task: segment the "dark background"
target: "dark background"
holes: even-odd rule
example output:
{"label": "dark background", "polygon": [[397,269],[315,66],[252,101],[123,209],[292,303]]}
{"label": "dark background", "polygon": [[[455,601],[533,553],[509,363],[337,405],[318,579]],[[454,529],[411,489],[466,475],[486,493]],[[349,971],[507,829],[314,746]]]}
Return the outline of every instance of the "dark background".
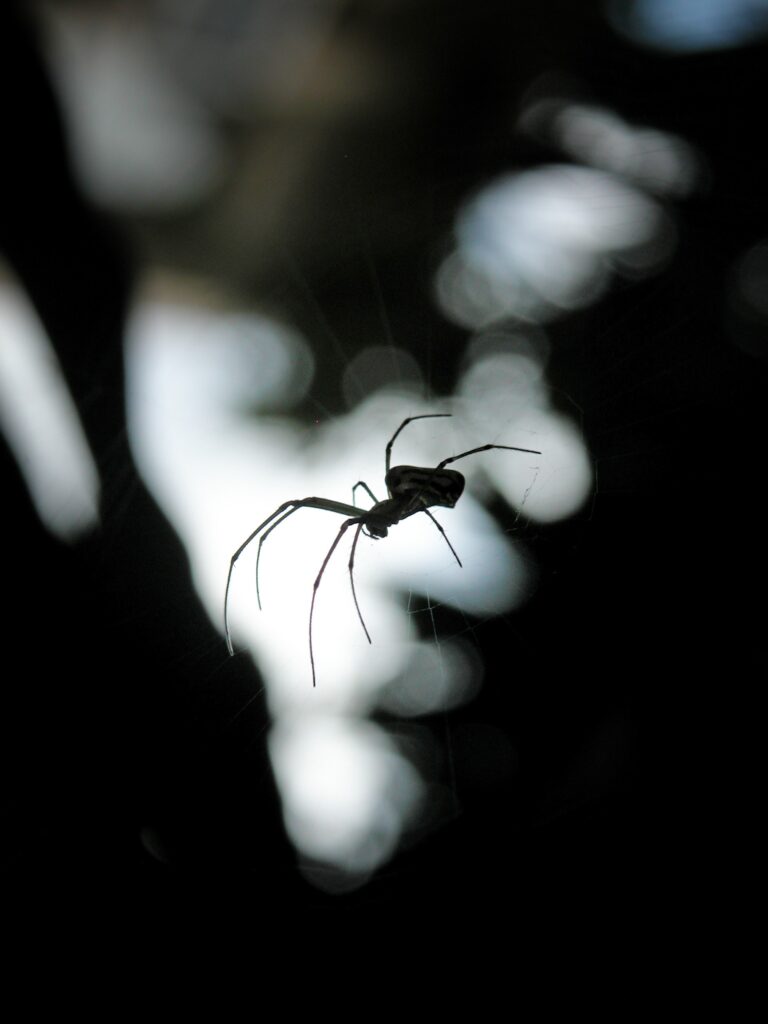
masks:
{"label": "dark background", "polygon": [[[7,4],[0,15],[3,121],[14,144],[4,160],[0,208],[0,247],[31,295],[57,348],[102,471],[105,522],[98,535],[69,549],[44,534],[7,448],[1,448],[5,594],[1,721],[3,901],[24,920],[68,920],[71,913],[115,922],[162,919],[176,927],[209,914],[247,923],[257,912],[307,909],[343,915],[390,909],[403,913],[559,914],[629,922],[706,920],[737,883],[732,869],[758,758],[753,723],[764,670],[762,477],[766,370],[757,345],[745,352],[730,328],[729,283],[735,262],[766,234],[765,160],[759,155],[764,122],[766,49],[759,44],[707,55],[661,55],[634,47],[608,30],[596,4],[471,4],[433,55],[434,93],[424,103],[420,148],[400,176],[416,195],[431,181],[429,214],[416,202],[413,229],[375,252],[383,293],[400,297],[391,311],[395,332],[422,359],[431,336],[461,336],[431,305],[428,279],[458,201],[497,172],[551,158],[544,147],[509,133],[509,110],[538,73],[555,67],[588,84],[591,95],[628,119],[677,132],[699,148],[709,169],[707,186],[675,205],[679,245],[664,272],[643,283],[618,283],[601,302],[552,326],[551,383],[583,410],[583,426],[600,482],[590,506],[565,524],[529,530],[526,540],[543,573],[539,591],[513,618],[483,623],[476,633],[488,668],[484,686],[474,702],[437,720],[393,728],[431,731],[444,762],[436,768],[455,799],[440,821],[357,891],[332,897],[305,883],[282,829],[263,742],[268,721],[254,674],[241,659],[231,659],[195,600],[179,542],[135,476],[125,441],[119,343],[138,253],[120,223],[92,210],[73,184],[56,103],[31,34]],[[301,267],[325,316],[337,329],[378,316],[374,296],[362,300],[359,267],[341,242],[333,263],[324,262],[322,238]],[[320,350],[318,388],[327,407],[341,411],[337,354]],[[451,388],[459,356],[431,368],[437,391]],[[409,31],[426,46],[435,14],[427,4]],[[513,740],[514,765],[487,740],[498,731]],[[285,291],[265,273],[263,288],[285,299]],[[392,129],[380,152],[405,143]],[[447,95],[454,98],[451,117],[440,120]],[[296,302],[296,322],[314,314]],[[443,608],[440,623],[450,633],[451,613]]]}

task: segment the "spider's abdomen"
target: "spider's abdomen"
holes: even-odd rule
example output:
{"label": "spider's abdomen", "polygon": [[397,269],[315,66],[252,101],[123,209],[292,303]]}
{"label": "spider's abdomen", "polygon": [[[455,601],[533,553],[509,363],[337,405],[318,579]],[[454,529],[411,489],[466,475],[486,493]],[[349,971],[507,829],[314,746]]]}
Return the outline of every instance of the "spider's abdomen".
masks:
{"label": "spider's abdomen", "polygon": [[413,497],[418,503],[428,507],[438,506],[453,507],[461,495],[465,485],[464,477],[458,472],[453,470],[406,466],[394,466],[386,475],[385,482],[389,492],[393,498]]}

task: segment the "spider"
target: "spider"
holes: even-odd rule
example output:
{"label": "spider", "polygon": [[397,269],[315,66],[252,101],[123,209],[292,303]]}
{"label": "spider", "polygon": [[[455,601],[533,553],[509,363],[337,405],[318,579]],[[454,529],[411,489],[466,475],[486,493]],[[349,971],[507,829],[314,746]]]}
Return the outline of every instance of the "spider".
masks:
{"label": "spider", "polygon": [[[389,529],[415,513],[424,512],[436,526],[460,567],[462,563],[442,527],[428,509],[438,506],[453,508],[464,490],[466,480],[459,472],[444,468],[449,464],[470,455],[494,449],[511,450],[533,454],[542,454],[536,450],[489,443],[447,458],[433,468],[409,466],[391,466],[391,456],[393,444],[403,429],[412,422],[419,419],[449,417],[452,413],[433,413],[408,417],[400,424],[385,448],[385,481],[388,497],[380,502],[364,481],[357,481],[352,490],[353,505],[320,497],[308,497],[285,502],[253,530],[231,557],[225,592],[224,611],[225,636],[230,655],[234,654],[228,618],[228,600],[233,571],[240,556],[256,537],[266,528],[259,541],[256,563],[256,593],[260,610],[259,565],[263,544],[274,529],[302,507],[331,512],[348,517],[341,526],[323,561],[314,583],[309,616],[309,648],[313,688],[316,684],[316,677],[312,625],[317,592],[330,559],[348,529],[356,527],[351,547],[348,568],[353,599],[366,638],[372,642],[358,602],[354,579],[355,552],[362,531],[375,540],[387,537]],[[374,504],[369,510],[361,510],[354,502],[357,488],[363,488]]]}

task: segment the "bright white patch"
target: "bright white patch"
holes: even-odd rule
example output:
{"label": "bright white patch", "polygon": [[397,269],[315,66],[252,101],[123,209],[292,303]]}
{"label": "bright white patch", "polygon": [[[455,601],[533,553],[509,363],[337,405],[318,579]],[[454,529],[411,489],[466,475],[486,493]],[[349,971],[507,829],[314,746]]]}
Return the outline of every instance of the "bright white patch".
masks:
{"label": "bright white patch", "polygon": [[470,367],[460,382],[459,392],[472,419],[476,436],[489,436],[502,423],[507,423],[505,435],[515,436],[520,446],[540,448],[543,457],[509,453],[510,457],[485,458],[482,469],[510,505],[521,508],[526,516],[540,522],[553,522],[571,515],[584,503],[592,487],[591,463],[584,441],[571,419],[551,408],[548,391],[539,366],[529,355],[511,352],[499,353],[479,357]]}
{"label": "bright white patch", "polygon": [[[354,562],[356,591],[373,644],[364,635],[352,597],[348,564],[354,528],[349,529],[328,563],[317,593],[313,633],[318,686],[312,687],[308,631],[313,582],[347,515],[302,507],[277,526],[263,545],[260,566],[261,611],[257,606],[255,580],[258,537],[236,562],[230,595],[231,625],[236,649],[249,651],[260,667],[275,725],[269,744],[289,832],[300,851],[351,872],[372,870],[390,855],[422,799],[425,786],[383,732],[365,719],[381,705],[411,716],[438,711],[471,697],[482,671],[465,651],[434,636],[432,614],[417,594],[479,617],[508,611],[521,602],[533,584],[530,566],[471,491],[492,481],[512,504],[539,520],[553,519],[579,504],[590,475],[583,447],[567,421],[549,408],[537,354],[544,345],[515,340],[519,357],[514,384],[505,363],[490,382],[484,378],[487,347],[479,338],[458,401],[414,404],[413,396],[378,391],[344,418],[310,426],[252,411],[271,407],[280,393],[298,401],[309,385],[306,346],[294,333],[268,321],[162,304],[138,306],[128,331],[130,432],[141,471],[184,540],[201,597],[214,623],[222,630],[225,585],[231,556],[251,532],[286,501],[314,496],[350,504],[353,484],[364,479],[379,499],[384,499],[385,445],[404,418],[418,413],[454,411],[451,419],[420,420],[409,425],[394,443],[393,463],[432,467],[442,459],[488,442],[541,449],[542,456],[509,451],[487,451],[457,463],[469,485],[455,509],[434,510],[464,564],[459,567],[440,533],[426,516],[416,515],[391,528],[388,537],[377,541],[361,533]],[[370,497],[358,491],[358,502],[369,508]]]}
{"label": "bright white patch", "polygon": [[63,378],[51,343],[25,295],[8,280],[0,280],[0,426],[19,465],[40,518],[51,532],[64,540],[71,541],[94,527],[98,520],[99,485],[96,468],[74,405]]}
{"label": "bright white patch", "polygon": [[223,172],[224,156],[208,116],[175,82],[153,48],[151,36],[139,21],[129,18],[93,17],[93,12],[72,10],[45,4],[39,9],[44,16],[46,52],[63,104],[73,158],[82,186],[96,202],[120,210],[163,211],[177,209],[201,200],[214,187]]}
{"label": "bright white patch", "polygon": [[333,863],[351,872],[366,872],[374,869],[391,856],[399,840],[404,824],[412,819],[424,792],[423,784],[413,768],[379,727],[357,719],[332,716],[304,715],[279,722],[270,735],[270,755],[283,800],[286,827],[295,845],[308,856]]}
{"label": "bright white patch", "polygon": [[468,203],[456,223],[457,247],[445,260],[437,276],[437,297],[446,313],[464,326],[483,326],[509,316],[542,322],[589,304],[603,293],[614,270],[643,273],[656,268],[668,251],[671,226],[660,206],[637,189],[602,171],[569,165],[554,165],[504,177],[487,187]]}
{"label": "bright white patch", "polygon": [[571,157],[622,177],[655,193],[678,196],[689,194],[700,176],[700,162],[689,143],[670,133],[651,128],[632,125],[608,109],[552,97],[533,102],[525,111],[520,119],[521,128],[558,146]]}
{"label": "bright white patch", "polygon": [[768,0],[658,0],[607,0],[606,9],[615,27],[635,41],[650,47],[677,52],[690,52],[723,49],[745,45],[765,35],[768,30]]}

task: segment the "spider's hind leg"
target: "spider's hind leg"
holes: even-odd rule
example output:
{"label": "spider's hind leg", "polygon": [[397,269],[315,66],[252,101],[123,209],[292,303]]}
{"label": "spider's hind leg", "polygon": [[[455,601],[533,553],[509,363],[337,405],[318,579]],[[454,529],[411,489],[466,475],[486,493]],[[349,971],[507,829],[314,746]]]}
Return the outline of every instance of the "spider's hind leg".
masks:
{"label": "spider's hind leg", "polygon": [[[240,556],[264,527],[277,518],[279,522],[302,506],[303,502],[294,500],[284,503],[252,532],[248,536],[231,557],[225,588],[224,607],[224,621],[226,642],[230,656],[235,655],[229,625],[229,597],[232,578],[235,566]],[[257,595],[258,593],[258,570],[257,572]],[[271,532],[272,527],[267,532]]]}
{"label": "spider's hind leg", "polygon": [[255,573],[256,593],[259,611],[262,609],[259,581],[259,569],[262,547],[265,541],[272,531],[302,506],[301,504],[296,504],[277,519],[261,537],[258,544],[255,568]]}
{"label": "spider's hind leg", "polygon": [[[354,550],[362,528],[363,523],[360,517],[355,517],[346,520],[341,526],[333,542],[324,559],[313,585],[313,592],[310,609],[309,624],[309,645],[313,687],[316,687],[316,674],[313,641],[313,618],[317,592],[326,568],[334,552],[348,528],[356,523],[358,527],[352,549],[351,561],[353,564]],[[353,595],[358,612],[362,621],[353,583],[352,585]],[[363,621],[363,626],[370,641],[367,630]]]}
{"label": "spider's hind leg", "polygon": [[373,643],[362,615],[357,596],[354,581],[354,562],[357,545],[364,523],[360,523],[357,530],[351,547],[350,556],[348,567],[353,598],[358,615],[369,644]]}

